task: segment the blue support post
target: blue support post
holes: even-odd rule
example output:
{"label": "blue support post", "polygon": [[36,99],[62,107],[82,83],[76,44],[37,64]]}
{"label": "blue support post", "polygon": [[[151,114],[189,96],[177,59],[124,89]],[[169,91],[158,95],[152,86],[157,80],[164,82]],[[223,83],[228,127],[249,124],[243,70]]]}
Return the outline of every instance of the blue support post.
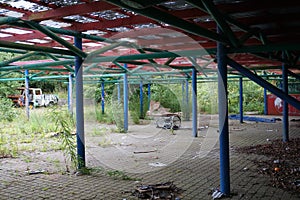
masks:
{"label": "blue support post", "polygon": [[225,47],[222,43],[218,42],[217,45],[217,52],[218,74],[218,98],[219,120],[219,126],[220,134],[219,138],[220,142],[220,191],[226,195],[230,195],[230,171],[229,148],[229,138],[228,117],[228,113],[227,90],[227,62],[226,51]]}
{"label": "blue support post", "polygon": [[240,118],[240,123],[243,123],[243,79],[241,76],[239,79],[239,102]]}
{"label": "blue support post", "polygon": [[197,72],[195,68],[193,68],[192,75],[192,106],[192,131],[193,137],[197,137],[197,125],[198,127],[197,118]]}
{"label": "blue support post", "polygon": [[[282,132],[283,136],[283,142],[288,142],[289,140],[289,113],[288,102],[284,100],[283,101],[283,128]],[[286,94],[288,94],[288,73],[287,68],[283,62],[282,67],[282,91]]]}
{"label": "blue support post", "polygon": [[24,99],[25,97],[25,102],[26,114],[28,121],[30,117],[30,110],[29,103],[30,99],[29,88],[29,71],[27,70],[25,70],[25,95]]}
{"label": "blue support post", "polygon": [[72,73],[69,73],[68,86],[68,109],[71,115],[73,115],[73,77]]}
{"label": "blue support post", "polygon": [[151,85],[152,84],[148,83],[148,89],[147,93],[148,97],[148,110],[150,110],[151,98]]}
{"label": "blue support post", "polygon": [[267,90],[268,89],[264,88],[264,115],[268,115],[268,103]]}
{"label": "blue support post", "polygon": [[105,93],[104,86],[104,82],[101,82],[101,102],[102,114],[106,113],[105,112]]}
{"label": "blue support post", "polygon": [[[123,92],[124,108],[124,131],[127,132],[128,130],[128,78],[126,72],[124,75],[123,88]],[[125,64],[124,67],[127,68],[127,64]]]}
{"label": "blue support post", "polygon": [[[75,56],[75,71],[76,91],[76,126],[77,146],[78,165],[78,169],[84,168],[86,166],[85,163],[85,143],[84,124],[84,119],[83,98],[83,71],[82,66],[81,66],[83,61],[81,57],[77,56]],[[76,37],[74,37],[74,43],[77,48],[82,49],[82,38]]]}
{"label": "blue support post", "polygon": [[140,118],[143,118],[143,114],[144,110],[143,105],[143,97],[144,99],[143,94],[143,83],[141,80],[140,85]]}
{"label": "blue support post", "polygon": [[185,116],[185,120],[188,121],[189,121],[189,114],[190,116],[189,111],[189,83],[187,79],[185,83],[186,83],[186,89],[185,93],[186,91],[185,106],[186,111]]}

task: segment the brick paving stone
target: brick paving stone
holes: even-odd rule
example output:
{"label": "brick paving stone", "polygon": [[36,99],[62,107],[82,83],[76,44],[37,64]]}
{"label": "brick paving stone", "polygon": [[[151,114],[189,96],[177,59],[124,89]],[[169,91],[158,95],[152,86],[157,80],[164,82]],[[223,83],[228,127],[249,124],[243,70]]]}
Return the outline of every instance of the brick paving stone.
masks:
{"label": "brick paving stone", "polygon": [[[13,199],[87,199],[97,199],[110,200],[127,199],[125,200],[136,199],[129,193],[122,193],[125,191],[132,191],[137,185],[144,184],[152,184],[170,181],[174,181],[174,184],[184,190],[182,199],[189,200],[212,199],[211,195],[208,195],[211,189],[219,186],[219,149],[217,143],[212,150],[207,156],[200,158],[196,156],[200,149],[200,144],[203,138],[197,138],[180,158],[166,167],[151,172],[139,173],[127,173],[130,177],[141,178],[141,182],[131,181],[119,180],[109,176],[102,172],[96,172],[91,175],[87,175],[81,176],[56,174],[23,176],[21,172],[16,172],[10,169],[0,169],[0,200]],[[281,123],[270,124],[258,123],[247,123],[241,124],[234,122],[230,122],[231,127],[243,128],[243,131],[230,131],[231,161],[230,165],[231,175],[231,188],[234,195],[229,199],[295,199],[299,199],[299,194],[295,194],[289,191],[271,187],[269,183],[268,177],[257,173],[257,169],[253,161],[255,159],[265,159],[264,156],[240,154],[233,149],[237,147],[254,145],[266,143],[268,139],[276,139],[281,138]],[[290,137],[299,137],[299,133],[298,128],[290,127]],[[93,163],[92,158],[89,158],[93,167],[96,167],[99,162]],[[204,135],[203,131],[200,135]],[[190,135],[185,136],[190,138]],[[248,169],[244,170],[245,166]]]}

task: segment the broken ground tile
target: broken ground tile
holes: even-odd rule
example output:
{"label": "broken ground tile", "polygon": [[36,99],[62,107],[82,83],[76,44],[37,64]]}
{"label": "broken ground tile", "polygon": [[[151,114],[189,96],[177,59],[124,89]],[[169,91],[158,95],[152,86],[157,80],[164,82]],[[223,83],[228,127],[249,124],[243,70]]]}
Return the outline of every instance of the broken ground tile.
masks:
{"label": "broken ground tile", "polygon": [[167,183],[163,183],[151,185],[143,185],[137,186],[135,190],[132,193],[132,195],[137,197],[140,199],[158,199],[156,200],[164,199],[169,200],[176,199],[180,200],[180,196],[182,191],[183,190],[178,188],[172,183],[174,182],[165,182]]}

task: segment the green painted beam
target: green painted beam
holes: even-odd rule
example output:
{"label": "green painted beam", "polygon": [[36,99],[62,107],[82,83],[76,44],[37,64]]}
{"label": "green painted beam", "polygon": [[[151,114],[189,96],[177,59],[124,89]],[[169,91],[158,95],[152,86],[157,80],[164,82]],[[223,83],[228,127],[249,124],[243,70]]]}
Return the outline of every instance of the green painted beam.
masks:
{"label": "green painted beam", "polygon": [[217,10],[214,4],[211,0],[202,0],[202,4],[201,1],[194,2],[196,1],[191,1],[187,0],[188,3],[198,8],[202,8],[204,4],[204,6],[209,14],[212,16],[222,31],[224,35],[226,35],[228,39],[230,42],[231,46],[237,47],[240,46],[238,39],[236,37],[230,27],[225,20],[223,15]]}
{"label": "green painted beam", "polygon": [[54,76],[46,76],[38,77],[34,77],[30,80],[40,80],[55,79],[68,79],[69,77],[69,75],[58,75]]}
{"label": "green painted beam", "polygon": [[47,28],[47,27],[39,25],[38,23],[31,21],[26,21],[24,22],[33,28],[43,33],[54,40],[61,44],[67,48],[71,51],[76,55],[82,58],[84,58],[88,55],[87,54],[83,52],[83,51],[76,47],[72,44],[63,39]]}
{"label": "green painted beam", "polygon": [[114,61],[113,64],[114,64],[120,68],[121,69],[125,71],[126,72],[131,73],[131,71],[130,71],[125,67],[118,63]]}
{"label": "green painted beam", "polygon": [[[241,23],[233,18],[227,14],[225,13],[221,13],[221,14],[226,21],[231,24],[235,26],[241,30],[247,32],[245,33],[250,33],[250,34],[255,36],[257,39],[262,41],[262,44],[267,44],[267,39],[263,33],[259,31],[255,28],[250,28],[250,27],[246,25]],[[198,5],[197,7],[201,10],[205,12],[207,12],[204,5],[199,2],[199,0],[188,0],[186,1],[193,5]]]}
{"label": "green painted beam", "polygon": [[11,74],[11,72],[6,72],[8,73],[2,73],[1,72],[0,77],[4,77]]}
{"label": "green painted beam", "polygon": [[[66,35],[79,37],[81,38],[88,39],[96,41],[110,43],[114,43],[115,41],[108,38],[105,38],[93,35],[84,34],[76,31],[63,29],[59,28],[50,27],[46,26],[43,27],[45,27],[51,31],[55,33],[60,34]],[[31,29],[32,29],[32,27],[25,23],[23,23],[27,21],[23,20],[22,20],[18,18],[14,18],[19,20],[21,20],[10,24],[14,26],[21,27]]]}
{"label": "green painted beam", "polygon": [[24,50],[20,50],[16,49],[6,48],[0,47],[0,52],[5,52],[9,53],[22,54],[28,53],[28,51]]}
{"label": "green painted beam", "polygon": [[[88,54],[88,58],[86,59],[90,59],[89,60],[94,58],[95,57],[99,57],[99,54],[102,54],[108,51],[116,48],[122,46],[127,46],[128,44],[128,42],[127,42],[121,41],[123,42],[117,42],[113,44],[106,46],[91,52]],[[101,55],[100,57],[102,57]]]}
{"label": "green painted beam", "polygon": [[[58,66],[66,64],[74,64],[75,61],[73,60],[65,60],[63,61],[57,61],[41,63],[31,64],[20,66],[10,66],[0,67],[0,71],[15,70],[31,69],[34,70],[47,70],[52,69],[54,70],[54,68],[46,68],[44,67],[54,66]],[[60,69],[55,69],[56,70],[62,70]],[[64,70],[62,71],[66,71],[68,70]]]}
{"label": "green painted beam", "polygon": [[41,71],[32,75],[30,75],[29,79],[35,77],[36,77],[40,75],[45,73],[45,71]]}
{"label": "green painted beam", "polygon": [[25,81],[25,78],[0,78],[0,82],[11,81]]}
{"label": "green painted beam", "polygon": [[32,51],[46,52],[51,53],[57,54],[70,55],[74,55],[74,53],[68,50],[59,49],[46,47],[30,45],[26,44],[22,44],[18,43],[9,42],[1,40],[0,41],[0,47],[10,48],[23,50]]}
{"label": "green painted beam", "polygon": [[94,60],[87,60],[86,62],[92,63],[92,62],[96,63],[100,62],[104,62],[117,61],[117,62],[124,61],[141,60],[148,59],[165,58],[182,57],[189,56],[193,56],[208,55],[208,53],[212,50],[196,49],[194,50],[179,51],[171,52],[160,52],[144,54],[127,55],[115,56],[98,57],[93,59]]}
{"label": "green painted beam", "polygon": [[[52,54],[46,53],[43,54],[54,60],[55,61],[60,61],[60,59],[56,56]],[[62,65],[67,69],[69,70],[67,71],[74,72],[75,70],[72,66],[66,65]],[[75,61],[75,58],[70,58],[70,57],[67,59],[74,59]]]}
{"label": "green painted beam", "polygon": [[229,43],[228,42],[223,36],[199,26],[195,25],[195,24],[174,16],[174,15],[169,14],[152,7],[150,7],[143,9],[137,9],[133,7],[129,6],[118,0],[109,0],[108,2],[116,5],[123,8],[130,10],[134,12],[148,17],[154,20],[168,24],[180,29],[196,35],[211,39],[211,40],[225,43]]}
{"label": "green painted beam", "polygon": [[[180,71],[169,71],[151,72],[144,72],[134,73],[129,76],[142,76],[140,77],[149,76],[153,76],[168,75],[172,75],[176,74],[180,75],[184,73],[189,73],[192,71],[190,70],[184,70]],[[113,77],[120,77],[124,75],[124,73],[115,73],[113,74],[109,73],[111,74],[106,74],[88,75],[84,75],[84,78],[96,78]]]}
{"label": "green painted beam", "polygon": [[0,17],[0,25],[3,25],[13,23],[18,21],[21,19],[10,17]]}
{"label": "green painted beam", "polygon": [[0,62],[0,67],[2,67],[14,62],[21,60],[25,58],[28,58],[39,53],[35,52],[30,52],[25,54],[24,54],[13,58],[9,60],[7,60]]}

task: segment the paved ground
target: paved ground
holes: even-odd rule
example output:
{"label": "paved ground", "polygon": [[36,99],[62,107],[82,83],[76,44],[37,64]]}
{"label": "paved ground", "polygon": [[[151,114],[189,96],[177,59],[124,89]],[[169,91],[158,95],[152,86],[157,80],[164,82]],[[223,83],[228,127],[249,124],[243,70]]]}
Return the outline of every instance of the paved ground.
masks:
{"label": "paved ground", "polygon": [[[158,131],[153,123],[148,125],[140,126],[132,126],[128,134],[107,134],[104,141],[102,136],[90,136],[86,139],[87,147],[87,166],[95,169],[92,174],[79,176],[62,174],[54,171],[54,173],[29,175],[25,173],[25,169],[18,167],[18,162],[14,162],[13,159],[0,159],[0,199],[103,199],[107,200],[138,199],[125,191],[131,191],[139,184],[152,184],[173,181],[176,186],[184,190],[181,199],[190,200],[211,199],[210,190],[219,186],[219,155],[218,142],[215,138],[217,133],[216,119],[200,121],[198,138],[191,138],[190,122],[184,122],[181,130],[174,131],[174,135],[168,130]],[[271,123],[256,123],[248,122],[240,125],[237,121],[230,121],[230,140],[231,190],[233,194],[232,199],[299,199],[300,195],[280,189],[271,187],[268,177],[257,173],[257,166],[253,163],[253,159],[267,159],[263,156],[242,154],[235,151],[236,147],[246,146],[267,143],[271,140],[281,138],[281,132],[282,126],[281,122]],[[290,122],[290,138],[299,137],[299,122]],[[127,178],[132,180],[123,180],[119,177]],[[106,172],[113,172],[118,173],[112,175]],[[47,152],[55,157],[55,153]]]}

